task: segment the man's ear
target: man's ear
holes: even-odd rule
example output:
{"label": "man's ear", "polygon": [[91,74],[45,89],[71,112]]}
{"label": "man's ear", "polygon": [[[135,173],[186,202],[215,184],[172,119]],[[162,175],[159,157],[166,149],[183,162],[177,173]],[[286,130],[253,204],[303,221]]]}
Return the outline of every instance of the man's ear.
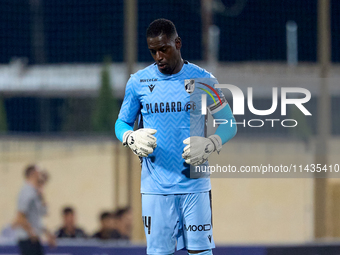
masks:
{"label": "man's ear", "polygon": [[180,37],[177,37],[175,40],[176,49],[178,50],[181,49],[182,45],[182,42]]}

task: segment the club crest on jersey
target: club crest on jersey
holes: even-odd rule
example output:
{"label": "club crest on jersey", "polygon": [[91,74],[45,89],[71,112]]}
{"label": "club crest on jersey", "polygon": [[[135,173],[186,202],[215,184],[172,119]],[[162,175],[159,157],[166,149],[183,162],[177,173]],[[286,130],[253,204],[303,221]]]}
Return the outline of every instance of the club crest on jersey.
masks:
{"label": "club crest on jersey", "polygon": [[194,79],[185,79],[184,82],[186,92],[188,92],[190,94],[194,92],[195,87],[195,83]]}

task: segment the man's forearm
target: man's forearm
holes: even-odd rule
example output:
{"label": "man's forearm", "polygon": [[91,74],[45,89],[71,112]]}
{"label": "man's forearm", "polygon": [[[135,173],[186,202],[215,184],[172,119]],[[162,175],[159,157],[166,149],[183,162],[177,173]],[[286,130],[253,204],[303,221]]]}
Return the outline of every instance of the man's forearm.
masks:
{"label": "man's forearm", "polygon": [[223,145],[236,135],[237,129],[236,124],[233,125],[229,124],[229,123],[233,122],[234,123],[236,122],[229,105],[226,105],[224,108],[217,112],[213,114],[214,119],[222,119],[227,120],[228,124],[225,124],[219,125],[215,133],[216,135],[220,136],[221,140]]}
{"label": "man's forearm", "polygon": [[43,233],[48,237],[55,236],[51,233],[53,232],[50,232],[47,228],[43,228]]}
{"label": "man's forearm", "polygon": [[115,130],[116,136],[122,143],[123,141],[123,136],[126,131],[133,131],[133,125],[134,124],[130,125],[126,123],[120,119],[117,119],[116,123],[115,124]]}

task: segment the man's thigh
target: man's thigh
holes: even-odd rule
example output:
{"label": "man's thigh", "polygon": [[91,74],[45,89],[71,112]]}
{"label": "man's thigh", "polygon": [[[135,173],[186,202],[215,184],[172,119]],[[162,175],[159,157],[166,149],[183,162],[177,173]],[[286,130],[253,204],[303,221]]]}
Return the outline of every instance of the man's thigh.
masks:
{"label": "man's thigh", "polygon": [[181,197],[181,204],[183,219],[183,233],[182,238],[179,238],[178,242],[177,249],[180,249],[186,247],[187,250],[207,250],[211,249],[215,247],[212,231],[212,220],[211,197],[211,192],[202,192],[200,193],[194,193],[183,195]]}
{"label": "man's thigh", "polygon": [[175,252],[176,242],[178,232],[178,228],[180,224],[179,211],[178,207],[179,199],[174,195],[160,195],[142,194],[142,214],[146,238],[147,240],[147,254],[171,254]]}

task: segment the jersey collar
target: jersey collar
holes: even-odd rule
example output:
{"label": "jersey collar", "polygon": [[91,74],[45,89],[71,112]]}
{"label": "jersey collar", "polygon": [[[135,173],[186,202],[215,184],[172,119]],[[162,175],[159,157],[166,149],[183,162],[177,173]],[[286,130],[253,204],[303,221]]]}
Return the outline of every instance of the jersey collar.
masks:
{"label": "jersey collar", "polygon": [[185,60],[184,59],[184,63],[181,69],[178,73],[169,75],[161,73],[158,68],[156,63],[154,63],[156,70],[158,76],[164,79],[170,79],[174,77],[180,76],[185,70],[187,65],[188,65],[189,62]]}

